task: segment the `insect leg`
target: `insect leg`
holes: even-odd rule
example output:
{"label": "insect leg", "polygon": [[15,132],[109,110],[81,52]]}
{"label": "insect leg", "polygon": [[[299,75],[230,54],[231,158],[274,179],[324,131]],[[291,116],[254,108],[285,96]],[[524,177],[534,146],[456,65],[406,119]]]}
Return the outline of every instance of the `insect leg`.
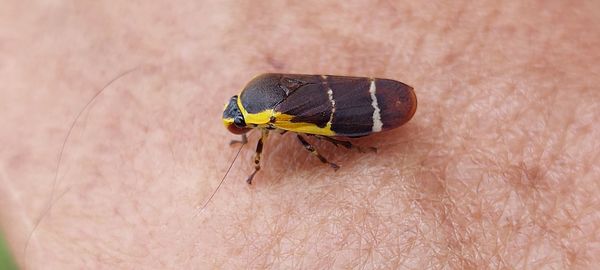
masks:
{"label": "insect leg", "polygon": [[263,128],[261,138],[259,138],[257,145],[255,154],[254,159],[255,169],[253,173],[248,177],[246,181],[248,184],[252,184],[252,180],[256,173],[261,169],[260,162],[261,157],[264,143],[266,140],[268,136],[268,130],[264,129]]}
{"label": "insect leg", "polygon": [[328,164],[335,170],[339,169],[339,166],[334,163],[327,161],[327,159],[318,153],[316,149],[309,143],[299,134],[297,134],[297,136],[300,141],[306,150],[307,150],[312,154],[319,158],[320,161],[324,163]]}
{"label": "insect leg", "polygon": [[317,135],[316,137],[323,140],[327,141],[335,145],[336,147],[340,145],[348,149],[357,149],[359,152],[364,153],[368,151],[377,152],[377,148],[373,147],[362,147],[354,145],[350,142],[346,141],[338,140],[331,137]]}
{"label": "insect leg", "polygon": [[248,142],[246,134],[242,134],[241,136],[241,140],[232,140],[230,141],[230,145],[239,144],[237,143],[246,144]]}

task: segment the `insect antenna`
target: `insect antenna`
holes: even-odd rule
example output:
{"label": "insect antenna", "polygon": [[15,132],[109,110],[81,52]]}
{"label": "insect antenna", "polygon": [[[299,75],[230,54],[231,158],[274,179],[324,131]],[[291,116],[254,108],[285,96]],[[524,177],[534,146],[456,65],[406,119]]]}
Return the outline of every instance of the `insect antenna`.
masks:
{"label": "insect antenna", "polygon": [[210,202],[222,185],[238,157],[241,152],[242,148],[248,143],[245,139],[241,141],[241,145],[238,150],[233,160],[226,171],[225,175],[223,177],[216,188],[208,199],[204,204],[201,209],[200,212],[202,212]]}
{"label": "insect antenna", "polygon": [[56,186],[58,185],[59,180],[59,172],[64,153],[65,148],[73,130],[79,119],[92,103],[111,85],[118,80],[131,73],[139,69],[141,66],[137,66],[121,73],[115,77],[98,90],[93,97],[88,100],[88,101],[78,113],[72,122],[64,139],[60,150],[58,156],[58,158],[50,196],[48,200],[47,207],[43,211],[41,215],[35,222],[32,230],[29,234],[26,241],[25,246],[23,251],[25,260],[24,264],[26,270],[27,255],[27,251],[31,240],[36,230],[39,226],[44,218],[50,211],[54,203],[60,199],[66,192],[62,194],[55,201],[54,199]]}

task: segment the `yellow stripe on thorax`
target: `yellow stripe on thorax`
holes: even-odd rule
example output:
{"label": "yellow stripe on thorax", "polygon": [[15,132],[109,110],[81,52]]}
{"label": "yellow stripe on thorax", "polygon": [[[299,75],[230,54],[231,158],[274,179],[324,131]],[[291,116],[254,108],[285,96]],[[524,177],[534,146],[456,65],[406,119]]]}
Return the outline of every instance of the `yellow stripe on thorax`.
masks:
{"label": "yellow stripe on thorax", "polygon": [[271,117],[274,116],[275,112],[274,113],[273,109],[268,109],[258,113],[248,113],[246,109],[242,106],[241,98],[238,98],[237,101],[238,106],[242,114],[247,125],[250,124],[260,125],[259,126],[265,125],[270,122]]}
{"label": "yellow stripe on thorax", "polygon": [[277,128],[294,132],[311,134],[329,136],[334,136],[335,132],[331,130],[331,121],[325,127],[321,128],[314,124],[303,122],[292,122],[293,115],[283,114],[272,109],[268,109],[258,113],[248,113],[241,103],[241,99],[238,98],[237,103],[244,117],[246,124],[253,124],[265,129],[271,121],[271,117],[275,117],[276,121],[270,124]]}

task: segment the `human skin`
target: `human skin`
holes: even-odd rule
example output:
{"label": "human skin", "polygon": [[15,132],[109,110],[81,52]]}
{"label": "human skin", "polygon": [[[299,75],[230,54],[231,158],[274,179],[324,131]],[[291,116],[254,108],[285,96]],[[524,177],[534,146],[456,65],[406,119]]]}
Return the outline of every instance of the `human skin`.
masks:
{"label": "human skin", "polygon": [[[303,2],[221,1],[163,3],[91,2],[25,3],[14,1],[5,3],[0,11],[1,146],[0,151],[0,225],[20,266],[29,269],[133,268],[212,269],[446,268],[571,268],[575,269],[598,268],[600,255],[599,151],[600,147],[600,6],[597,1],[474,2],[384,1]],[[330,74],[382,77],[403,81],[416,89],[419,106],[411,122],[393,131],[353,140],[357,145],[378,147],[378,153],[358,153],[311,140],[323,155],[342,167],[336,173],[305,151],[291,134],[270,136],[263,155],[263,167],[249,187],[244,180],[253,171],[251,162],[258,133],[254,131],[214,198],[202,209],[228,168],[238,148],[227,143],[236,137],[223,128],[220,117],[224,103],[254,76],[264,72]],[[115,78],[79,117],[69,133],[72,122],[98,90]]]}

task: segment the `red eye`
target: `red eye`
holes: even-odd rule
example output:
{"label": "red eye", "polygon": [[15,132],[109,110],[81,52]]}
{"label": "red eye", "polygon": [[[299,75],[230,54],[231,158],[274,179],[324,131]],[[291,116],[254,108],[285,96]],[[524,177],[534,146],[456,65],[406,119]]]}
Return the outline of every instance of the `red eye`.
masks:
{"label": "red eye", "polygon": [[251,128],[240,128],[234,125],[235,124],[231,124],[227,126],[227,128],[231,133],[236,134],[243,134],[251,130],[249,129]]}

